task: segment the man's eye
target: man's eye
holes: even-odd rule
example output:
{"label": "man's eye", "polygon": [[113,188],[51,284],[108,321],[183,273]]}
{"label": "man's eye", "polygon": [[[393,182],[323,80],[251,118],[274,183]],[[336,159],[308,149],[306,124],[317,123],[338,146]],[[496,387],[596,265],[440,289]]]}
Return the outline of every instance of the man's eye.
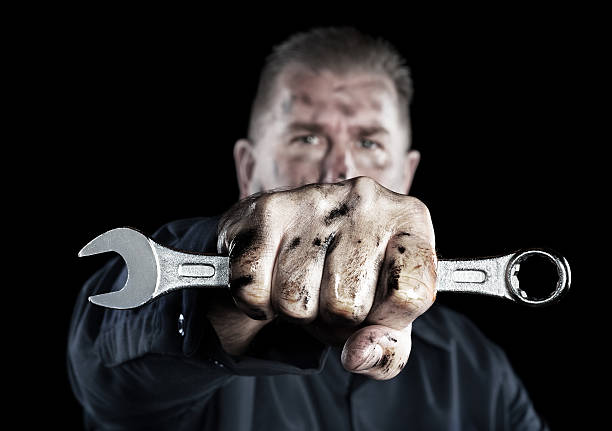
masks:
{"label": "man's eye", "polygon": [[306,135],[302,136],[299,136],[292,139],[291,140],[292,143],[295,143],[307,145],[316,145],[320,143],[320,139],[319,136],[315,135]]}
{"label": "man's eye", "polygon": [[295,139],[299,142],[308,145],[315,145],[319,143],[319,137],[315,135],[308,135],[304,136],[301,136]]}
{"label": "man's eye", "polygon": [[373,149],[379,147],[380,145],[376,142],[369,139],[360,139],[359,142],[359,146],[362,148],[369,149]]}

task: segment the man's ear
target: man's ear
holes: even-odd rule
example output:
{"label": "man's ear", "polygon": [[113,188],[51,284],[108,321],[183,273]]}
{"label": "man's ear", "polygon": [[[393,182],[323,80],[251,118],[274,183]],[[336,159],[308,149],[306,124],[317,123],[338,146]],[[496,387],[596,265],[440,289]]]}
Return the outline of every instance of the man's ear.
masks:
{"label": "man's ear", "polygon": [[240,199],[244,198],[250,195],[250,185],[252,181],[255,162],[255,159],[253,149],[253,145],[248,139],[240,139],[235,143],[233,152],[240,195]]}
{"label": "man's ear", "polygon": [[404,156],[404,189],[406,194],[409,194],[410,189],[414,175],[419,164],[421,155],[419,151],[415,150],[409,150]]}

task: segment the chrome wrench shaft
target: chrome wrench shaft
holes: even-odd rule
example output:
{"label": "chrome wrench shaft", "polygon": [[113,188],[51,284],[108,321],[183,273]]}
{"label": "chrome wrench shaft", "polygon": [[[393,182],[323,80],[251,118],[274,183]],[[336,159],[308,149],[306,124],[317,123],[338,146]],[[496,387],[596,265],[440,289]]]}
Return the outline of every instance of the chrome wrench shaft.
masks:
{"label": "chrome wrench shaft", "polygon": [[[109,308],[124,309],[134,308],[143,305],[168,292],[183,288],[206,287],[229,287],[230,273],[229,257],[216,255],[179,251],[163,246],[136,230],[129,228],[117,228],[102,234],[91,241],[79,252],[79,256],[85,256],[112,251],[119,253],[126,262],[128,273],[126,284],[120,291],[105,293],[89,297],[92,303]],[[437,268],[437,292],[459,292],[495,296],[534,306],[546,305],[557,300],[570,288],[570,269],[566,259],[550,250],[532,249],[492,258],[460,260],[439,260]],[[532,298],[520,286],[517,274],[523,261],[534,255],[546,256],[556,266],[558,278],[555,290],[545,298]]]}

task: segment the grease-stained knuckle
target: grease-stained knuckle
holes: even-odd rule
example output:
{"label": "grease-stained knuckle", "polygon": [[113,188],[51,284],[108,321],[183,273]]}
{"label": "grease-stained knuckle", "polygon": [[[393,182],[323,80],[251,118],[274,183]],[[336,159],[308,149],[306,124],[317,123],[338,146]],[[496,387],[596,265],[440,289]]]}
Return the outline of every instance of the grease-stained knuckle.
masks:
{"label": "grease-stained knuckle", "polygon": [[372,212],[372,208],[380,197],[379,186],[375,181],[367,177],[358,177],[350,180],[350,187],[345,190],[339,188],[338,191],[342,197],[337,211],[342,211],[348,216],[360,218]]}
{"label": "grease-stained knuckle", "polygon": [[248,316],[258,320],[264,320],[269,314],[269,278],[266,274],[266,269],[269,265],[269,246],[266,233],[261,227],[254,223],[243,223],[228,227],[227,242],[227,251],[230,258],[230,291],[236,303]]}
{"label": "grease-stained knuckle", "polygon": [[242,231],[245,229],[244,222],[237,219],[226,218],[225,220],[221,220],[218,226],[217,249],[220,254],[229,254],[231,257],[231,252],[236,243],[236,238],[240,236]]}
{"label": "grease-stained knuckle", "polygon": [[229,212],[234,218],[239,219],[244,219],[250,217],[260,204],[266,197],[270,193],[266,192],[258,192],[242,199],[233,206]]}
{"label": "grease-stained knuckle", "polygon": [[276,211],[283,199],[283,195],[287,192],[262,192],[257,198],[251,205],[251,211],[249,215],[254,216],[260,217],[268,213]]}
{"label": "grease-stained knuckle", "polygon": [[419,215],[429,219],[430,215],[428,207],[419,199],[413,196],[405,196],[403,200],[405,209],[411,213],[415,215]]}
{"label": "grease-stained knuckle", "polygon": [[413,237],[407,240],[396,237],[394,245],[396,252],[387,262],[384,275],[386,279],[386,300],[396,309],[401,310],[414,318],[426,311],[431,305],[435,297],[435,283],[436,279],[435,264],[435,253],[429,245]]}
{"label": "grease-stained knuckle", "polygon": [[218,223],[217,232],[217,249],[219,253],[226,253],[229,245],[230,237],[233,236],[230,232],[230,229],[235,225],[237,220],[233,216],[229,211],[223,214]]}
{"label": "grease-stained knuckle", "polygon": [[308,253],[304,253],[301,248],[310,248],[310,244],[303,244],[299,236],[295,236],[288,243],[284,252],[278,256],[272,284],[271,303],[273,308],[279,315],[284,316],[291,320],[305,321],[313,320],[316,315],[318,300],[318,289],[316,285],[319,279],[315,267],[316,263]]}
{"label": "grease-stained knuckle", "polygon": [[253,214],[255,210],[257,197],[253,195],[243,199],[235,204],[221,216],[218,223],[217,230],[217,249],[219,253],[227,253],[235,237],[243,230],[248,229],[248,225],[254,220]]}
{"label": "grease-stained knuckle", "polygon": [[359,176],[348,180],[353,192],[361,193],[367,195],[373,195],[382,188],[375,180],[369,177],[365,176]]}
{"label": "grease-stained knuckle", "polygon": [[312,203],[318,201],[318,200],[327,198],[330,192],[330,184],[318,184],[308,184],[293,190],[292,194],[295,200],[299,202],[307,201]]}

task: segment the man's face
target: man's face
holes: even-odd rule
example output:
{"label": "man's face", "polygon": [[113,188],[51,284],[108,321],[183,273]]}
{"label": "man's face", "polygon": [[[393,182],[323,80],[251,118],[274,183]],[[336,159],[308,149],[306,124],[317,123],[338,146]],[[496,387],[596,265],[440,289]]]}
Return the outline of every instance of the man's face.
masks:
{"label": "man's face", "polygon": [[278,76],[277,89],[269,110],[262,115],[259,135],[255,144],[245,140],[239,140],[234,148],[241,198],[256,192],[282,187],[296,187],[310,183],[335,182],[358,176],[369,176],[387,188],[400,193],[407,193],[419,159],[419,152],[406,150],[410,144],[410,131],[400,116],[397,95],[391,80],[382,74],[359,72],[339,75],[326,71],[316,73],[298,65],[290,65]]}

